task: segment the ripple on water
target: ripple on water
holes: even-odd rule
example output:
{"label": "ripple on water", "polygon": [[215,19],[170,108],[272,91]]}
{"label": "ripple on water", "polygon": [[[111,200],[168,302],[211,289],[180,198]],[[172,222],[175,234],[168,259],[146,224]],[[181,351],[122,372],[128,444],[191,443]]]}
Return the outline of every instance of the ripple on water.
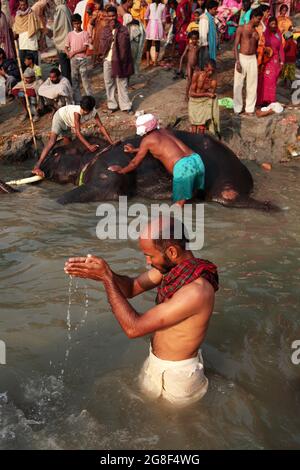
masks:
{"label": "ripple on water", "polygon": [[[2,379],[0,387],[0,447],[9,449],[128,448],[168,449],[245,448],[298,448],[300,443],[298,418],[299,402],[299,367],[291,363],[291,343],[300,337],[300,322],[298,308],[300,272],[299,214],[300,188],[298,184],[300,165],[275,168],[267,175],[251,163],[256,182],[257,198],[272,200],[288,210],[275,214],[267,214],[251,210],[229,210],[214,204],[205,204],[205,241],[203,250],[195,254],[213,261],[219,266],[220,286],[213,315],[203,349],[206,372],[210,382],[209,392],[200,403],[185,410],[174,410],[163,403],[149,404],[137,389],[136,377],[148,350],[145,339],[128,341],[109,309],[102,285],[88,281],[89,313],[84,325],[80,327],[85,311],[85,287],[81,283],[72,298],[71,342],[67,343],[68,280],[63,271],[64,261],[71,256],[93,254],[105,257],[118,273],[139,275],[146,263],[135,242],[96,239],[96,203],[61,207],[54,200],[67,189],[49,182],[21,189],[23,193],[6,196],[0,212],[0,278],[1,338],[8,344],[8,364],[3,371],[12,379]],[[139,312],[143,312],[153,305],[154,293],[148,293],[133,302]],[[16,169],[6,166],[0,169],[3,178],[17,178],[30,164],[23,164]],[[70,346],[68,360],[64,363],[67,346]],[[63,381],[59,373],[65,364]]]}

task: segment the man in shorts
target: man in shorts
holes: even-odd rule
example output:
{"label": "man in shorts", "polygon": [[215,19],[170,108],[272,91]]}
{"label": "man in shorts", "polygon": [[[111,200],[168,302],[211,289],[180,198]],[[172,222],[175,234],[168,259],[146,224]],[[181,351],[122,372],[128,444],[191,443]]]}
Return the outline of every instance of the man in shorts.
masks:
{"label": "man in shorts", "polygon": [[44,177],[44,172],[39,168],[45,159],[50,151],[54,146],[59,135],[63,136],[65,145],[71,143],[71,128],[74,128],[76,136],[89,152],[94,152],[98,149],[98,145],[89,144],[89,143],[81,133],[81,124],[90,120],[94,119],[97,124],[100,131],[108,142],[113,145],[113,142],[111,138],[103,125],[95,108],[95,99],[91,96],[84,96],[81,100],[79,105],[68,105],[57,110],[53,117],[51,131],[49,140],[47,144],[44,148],[39,159],[31,173]]}
{"label": "man in shorts", "polygon": [[152,114],[145,114],[136,119],[137,134],[143,136],[139,148],[135,148],[130,144],[124,145],[124,151],[130,153],[136,153],[136,155],[127,166],[123,168],[117,165],[110,166],[108,169],[122,174],[126,174],[136,169],[149,152],[162,163],[168,172],[173,175],[173,201],[182,208],[185,202],[193,197],[198,190],[204,190],[205,182],[205,169],[204,164],[200,156],[187,146],[169,130],[159,128],[158,121]]}

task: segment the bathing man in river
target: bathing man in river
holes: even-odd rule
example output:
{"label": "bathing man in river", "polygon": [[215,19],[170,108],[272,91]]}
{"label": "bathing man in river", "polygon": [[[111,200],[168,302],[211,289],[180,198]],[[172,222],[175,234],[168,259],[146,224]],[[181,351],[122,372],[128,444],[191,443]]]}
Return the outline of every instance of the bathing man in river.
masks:
{"label": "bathing man in river", "polygon": [[187,146],[169,130],[159,128],[158,121],[152,114],[145,114],[136,119],[137,134],[143,136],[139,148],[135,148],[130,144],[124,145],[124,151],[130,153],[135,153],[135,156],[125,168],[117,165],[113,165],[107,168],[120,174],[126,174],[133,171],[138,167],[149,152],[162,163],[168,172],[173,175],[173,201],[178,205],[182,207],[188,199],[192,199],[198,189],[204,190],[205,180],[205,169],[204,164],[200,156]]}
{"label": "bathing man in river", "polygon": [[[208,261],[197,258],[186,247],[187,240],[182,224],[182,237],[178,238],[178,221],[161,217],[150,222],[141,234],[139,245],[146,258],[147,263],[152,268],[135,278],[115,274],[104,259],[91,256],[69,259],[65,266],[65,272],[73,276],[92,279],[103,283],[112,311],[124,331],[130,339],[152,334],[149,356],[145,362],[139,378],[141,388],[151,398],[161,397],[176,405],[187,405],[201,399],[208,389],[208,381],[204,374],[202,355],[199,348],[205,336],[214,305],[215,292],[218,288],[218,275],[216,266]],[[156,287],[157,291],[156,305],[145,312],[137,312],[127,300]]]}

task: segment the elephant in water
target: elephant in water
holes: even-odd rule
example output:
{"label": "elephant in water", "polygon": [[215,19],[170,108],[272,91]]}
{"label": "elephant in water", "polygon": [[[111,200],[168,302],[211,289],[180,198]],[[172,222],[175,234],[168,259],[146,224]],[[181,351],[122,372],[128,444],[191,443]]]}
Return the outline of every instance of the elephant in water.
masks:
{"label": "elephant in water", "polygon": [[[92,154],[86,151],[81,145],[74,142],[67,146],[56,147],[40,167],[48,178],[61,183],[72,183],[78,186],[60,197],[58,202],[62,204],[81,202],[117,200],[120,195],[125,195],[129,197],[139,197],[159,200],[172,199],[172,177],[165,169],[161,163],[150,155],[145,158],[137,169],[131,173],[123,175],[109,171],[108,167],[112,165],[126,166],[134,155],[123,152],[123,143],[102,152],[105,145],[102,140],[89,138],[89,142],[100,144],[98,152]],[[204,201],[214,201],[229,207],[240,207],[260,209],[264,210],[277,209],[272,204],[255,200],[250,196],[253,189],[253,179],[248,169],[229,148],[210,134],[193,134],[183,131],[174,131],[175,135],[195,152],[200,154],[205,167],[205,190],[198,192],[197,199]],[[130,143],[135,147],[139,146],[140,138],[136,136],[126,139],[126,143]]]}

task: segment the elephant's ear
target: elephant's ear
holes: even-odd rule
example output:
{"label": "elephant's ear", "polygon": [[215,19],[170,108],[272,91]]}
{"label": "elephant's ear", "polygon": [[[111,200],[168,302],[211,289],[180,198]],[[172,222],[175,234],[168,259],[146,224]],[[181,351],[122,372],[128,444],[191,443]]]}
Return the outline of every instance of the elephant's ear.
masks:
{"label": "elephant's ear", "polygon": [[72,203],[83,203],[95,201],[100,200],[100,192],[98,187],[91,185],[82,185],[62,195],[57,201],[60,204],[64,205]]}

